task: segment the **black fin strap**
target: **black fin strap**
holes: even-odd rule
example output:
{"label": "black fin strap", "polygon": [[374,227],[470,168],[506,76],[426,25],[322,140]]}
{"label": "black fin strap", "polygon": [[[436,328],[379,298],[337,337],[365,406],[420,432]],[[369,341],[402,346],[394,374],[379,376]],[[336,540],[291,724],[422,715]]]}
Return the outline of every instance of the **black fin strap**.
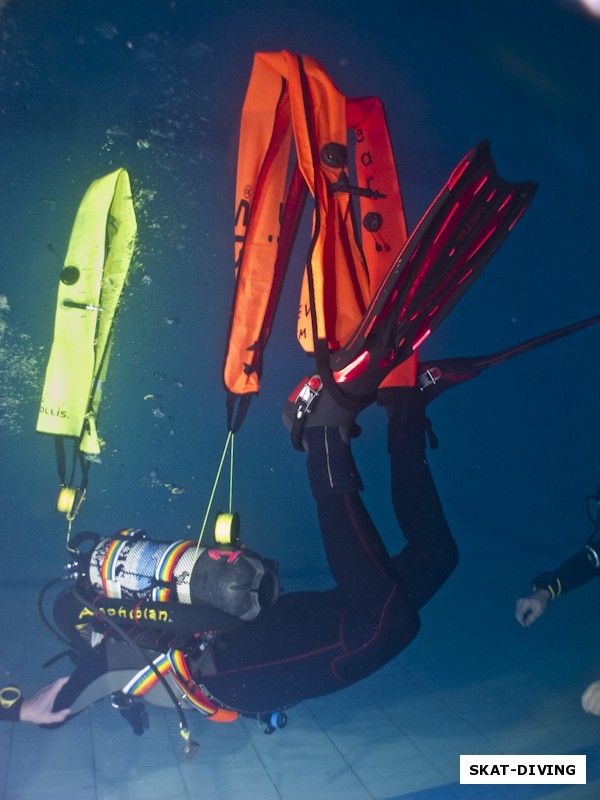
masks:
{"label": "black fin strap", "polygon": [[316,340],[314,346],[314,353],[318,372],[320,376],[324,386],[336,404],[344,408],[357,413],[376,399],[376,391],[359,400],[354,399],[343,393],[335,379],[331,370],[330,361],[330,354],[326,340]]}

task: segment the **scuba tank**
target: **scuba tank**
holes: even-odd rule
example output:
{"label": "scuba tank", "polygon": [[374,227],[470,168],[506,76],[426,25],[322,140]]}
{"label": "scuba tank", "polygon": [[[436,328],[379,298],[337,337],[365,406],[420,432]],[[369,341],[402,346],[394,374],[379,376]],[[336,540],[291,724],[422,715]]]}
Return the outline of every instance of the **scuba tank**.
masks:
{"label": "scuba tank", "polygon": [[[170,542],[151,540],[143,530],[125,529],[113,537],[101,539],[93,532],[82,532],[73,539],[78,557],[67,568],[76,586],[63,589],[54,602],[55,633],[78,653],[86,654],[107,637],[106,646],[114,655],[116,646],[124,642],[137,652],[139,659],[133,668],[127,658],[123,665],[123,687],[111,694],[112,706],[126,712],[142,697],[157,705],[174,704],[180,718],[180,733],[185,740],[184,755],[191,758],[198,746],[189,739],[190,733],[183,709],[184,702],[214,722],[233,722],[241,713],[222,706],[194,681],[188,661],[201,658],[212,642],[224,635],[230,635],[277,601],[280,588],[277,562],[263,558],[240,543],[238,514],[219,514],[215,528],[215,547],[201,547],[194,541]],[[281,709],[253,715],[269,734],[285,726],[288,716]],[[57,579],[43,589],[38,602],[43,619],[52,628],[43,611],[43,595]],[[93,542],[85,556],[78,547],[85,541]],[[98,687],[99,697],[108,693],[103,683]],[[84,698],[81,709],[90,703],[89,693]],[[132,633],[131,622],[140,627]],[[117,657],[122,659],[122,647]]]}
{"label": "scuba tank", "polygon": [[195,541],[166,542],[149,539],[145,531],[128,529],[119,532],[117,536],[99,540],[89,554],[88,579],[95,592],[108,598],[205,606],[217,609],[246,622],[255,619],[262,609],[273,605],[277,600],[280,588],[276,562],[266,559],[239,544],[239,515],[219,514],[215,531],[216,547],[199,546]]}

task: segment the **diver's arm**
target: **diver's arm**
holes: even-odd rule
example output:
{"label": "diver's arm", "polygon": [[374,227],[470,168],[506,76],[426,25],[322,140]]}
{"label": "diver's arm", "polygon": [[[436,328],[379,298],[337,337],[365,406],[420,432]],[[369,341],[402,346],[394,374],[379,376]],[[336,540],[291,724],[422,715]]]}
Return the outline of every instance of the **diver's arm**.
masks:
{"label": "diver's arm", "polygon": [[69,708],[56,712],[52,711],[56,697],[69,678],[65,677],[57,680],[51,684],[43,687],[29,697],[23,697],[19,689],[15,687],[10,687],[0,690],[0,719],[15,721],[28,722],[36,724],[52,724],[62,722],[69,713]]}
{"label": "diver's arm", "polygon": [[59,692],[69,679],[68,677],[63,677],[40,689],[33,695],[24,699],[21,706],[19,720],[25,722],[30,722],[38,725],[59,723],[64,721],[70,712],[69,708],[58,711],[53,711],[54,703]]}
{"label": "diver's arm", "polygon": [[516,606],[515,615],[518,622],[525,627],[529,626],[545,612],[549,600],[554,600],[561,594],[571,591],[585,584],[595,577],[600,576],[600,547],[596,543],[587,545],[560,566],[553,572],[543,572],[532,581],[532,593],[526,597],[518,599]]}
{"label": "diver's arm", "polygon": [[555,570],[554,575],[559,585],[559,589],[556,596],[559,594],[571,591],[585,584],[595,577],[600,576],[600,547],[598,543],[591,545],[590,543]]}
{"label": "diver's arm", "polygon": [[578,588],[588,582],[595,577],[600,576],[600,547],[596,542],[594,545],[588,544],[569,559],[552,572],[543,572],[532,581],[532,592],[541,589],[546,589],[553,600],[560,595]]}

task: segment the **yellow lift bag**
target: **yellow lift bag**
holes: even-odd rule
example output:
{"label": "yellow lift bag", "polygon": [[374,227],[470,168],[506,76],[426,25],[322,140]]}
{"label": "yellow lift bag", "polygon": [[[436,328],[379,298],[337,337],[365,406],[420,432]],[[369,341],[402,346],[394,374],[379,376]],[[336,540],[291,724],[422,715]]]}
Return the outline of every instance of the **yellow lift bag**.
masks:
{"label": "yellow lift bag", "polygon": [[[116,314],[132,257],[136,233],[136,222],[128,173],[123,168],[93,182],[85,194],[77,213],[60,279],[55,321],[54,337],[46,373],[36,431],[53,435],[56,443],[59,472],[62,484],[58,510],[74,516],[85,493],[89,463],[99,459],[101,441],[98,436],[96,424],[113,339]],[[74,462],[79,458],[84,475],[78,490],[70,486],[65,473],[64,436],[74,439],[75,454]]]}

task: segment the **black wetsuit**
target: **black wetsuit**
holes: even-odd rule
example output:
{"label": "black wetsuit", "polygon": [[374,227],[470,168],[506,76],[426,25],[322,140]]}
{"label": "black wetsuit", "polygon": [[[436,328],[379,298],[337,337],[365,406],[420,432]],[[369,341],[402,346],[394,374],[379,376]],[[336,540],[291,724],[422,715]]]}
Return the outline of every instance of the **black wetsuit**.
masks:
{"label": "black wetsuit", "polygon": [[[224,706],[249,714],[286,708],[307,698],[332,693],[368,676],[402,651],[419,632],[419,608],[438,590],[457,564],[457,549],[450,532],[425,457],[424,410],[419,390],[405,390],[388,409],[393,505],[406,540],[406,547],[391,559],[359,495],[361,483],[349,446],[338,427],[318,427],[306,429],[308,475],[322,532],[326,554],[337,588],[323,592],[311,591],[282,594],[274,606],[264,609],[254,621],[242,625],[233,635],[213,643],[209,659],[189,660],[194,678],[207,689],[211,696]],[[84,660],[57,700],[56,708],[68,707],[82,687],[104,668],[100,648],[94,648],[97,652]]]}
{"label": "black wetsuit", "polygon": [[591,541],[582,549],[576,553],[552,572],[543,572],[532,581],[532,591],[543,589],[548,591],[553,599],[561,594],[571,591],[587,583],[595,577],[600,577],[600,537],[596,534]]}

